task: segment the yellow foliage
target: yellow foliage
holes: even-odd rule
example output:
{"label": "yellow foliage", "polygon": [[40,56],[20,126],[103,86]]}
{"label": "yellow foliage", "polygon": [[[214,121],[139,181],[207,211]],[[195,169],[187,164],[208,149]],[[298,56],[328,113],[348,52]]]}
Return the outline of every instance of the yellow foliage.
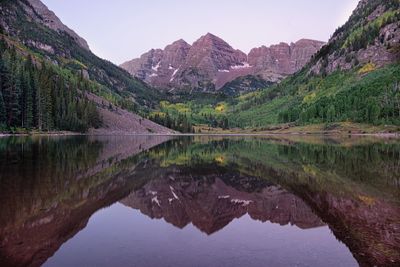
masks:
{"label": "yellow foliage", "polygon": [[166,115],[166,113],[162,112],[153,112],[149,115],[153,116],[157,116],[157,115],[162,118],[164,118]]}
{"label": "yellow foliage", "polygon": [[161,101],[160,103],[160,107],[162,108],[166,108],[171,104],[167,101]]}
{"label": "yellow foliage", "polygon": [[220,103],[216,106],[215,110],[218,112],[224,112],[226,109],[226,107],[224,103]]}
{"label": "yellow foliage", "polygon": [[360,74],[365,74],[370,72],[376,70],[376,66],[372,63],[369,63],[365,65],[357,72]]}
{"label": "yellow foliage", "polygon": [[187,164],[190,160],[190,159],[189,155],[182,154],[175,158],[171,159],[166,159],[161,162],[160,166],[163,167],[168,167],[174,165],[181,166]]}
{"label": "yellow foliage", "polygon": [[310,94],[309,94],[304,97],[303,102],[304,103],[310,103],[316,98],[316,94],[315,92]]}
{"label": "yellow foliage", "polygon": [[361,201],[370,206],[374,205],[376,200],[374,198],[366,196],[363,196],[359,195],[358,197]]}
{"label": "yellow foliage", "polygon": [[217,163],[222,165],[223,164],[225,163],[225,159],[224,156],[220,155],[222,156],[219,156],[215,157],[215,162],[217,162]]}
{"label": "yellow foliage", "polygon": [[178,103],[174,104],[167,101],[161,101],[160,104],[161,109],[166,110],[175,110],[179,113],[183,114],[186,113],[190,113],[191,111],[191,109],[184,103]]}
{"label": "yellow foliage", "polygon": [[318,171],[316,168],[310,165],[303,165],[303,169],[305,173],[312,176],[316,176]]}

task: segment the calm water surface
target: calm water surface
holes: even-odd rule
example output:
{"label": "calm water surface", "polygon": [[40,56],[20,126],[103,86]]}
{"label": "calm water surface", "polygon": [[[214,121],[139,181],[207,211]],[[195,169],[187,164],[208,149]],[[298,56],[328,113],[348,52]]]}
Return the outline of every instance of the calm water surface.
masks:
{"label": "calm water surface", "polygon": [[139,137],[78,137],[0,138],[0,266],[227,266],[400,266],[400,141],[395,139],[304,137],[184,137],[180,138],[143,136]]}

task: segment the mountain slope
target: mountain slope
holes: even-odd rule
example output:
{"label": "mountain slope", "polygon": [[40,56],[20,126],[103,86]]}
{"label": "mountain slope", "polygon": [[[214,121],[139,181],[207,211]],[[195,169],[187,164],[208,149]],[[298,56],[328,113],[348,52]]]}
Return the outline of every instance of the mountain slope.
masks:
{"label": "mountain slope", "polygon": [[171,90],[189,91],[193,90],[211,92],[221,89],[225,84],[234,80],[239,77],[250,75],[259,75],[268,82],[277,82],[301,69],[310,59],[313,54],[319,50],[324,43],[317,41],[303,39],[295,43],[289,44],[282,43],[278,45],[253,49],[248,56],[240,50],[236,50],[223,40],[215,35],[208,33],[200,38],[191,46],[181,39],[163,49],[152,50],[138,58],[120,65],[131,74],[160,89]]}
{"label": "mountain slope", "polygon": [[127,72],[107,61],[99,58],[90,52],[89,48],[84,40],[66,26],[62,24],[60,20],[38,0],[29,0],[9,1],[10,0],[1,2],[1,11],[0,24],[10,36],[15,37],[34,52],[39,54],[52,61],[58,65],[76,72],[82,72],[84,76],[99,83],[116,96],[121,103],[125,99],[136,102],[138,106],[147,107],[152,107],[155,100],[160,98],[160,94],[139,80],[131,77]]}
{"label": "mountain slope", "polygon": [[332,73],[338,69],[343,70],[348,70],[358,66],[362,66],[368,63],[372,63],[377,67],[381,67],[391,63],[399,62],[400,56],[400,33],[399,29],[400,11],[400,1],[396,0],[361,0],[353,13],[347,22],[334,33],[326,46],[317,53],[313,59],[310,67],[310,71],[317,74],[324,73]]}

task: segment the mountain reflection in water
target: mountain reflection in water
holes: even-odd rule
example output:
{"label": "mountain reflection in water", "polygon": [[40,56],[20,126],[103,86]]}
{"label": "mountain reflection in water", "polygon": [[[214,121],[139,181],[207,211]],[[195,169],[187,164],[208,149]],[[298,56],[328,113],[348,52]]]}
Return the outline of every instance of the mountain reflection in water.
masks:
{"label": "mountain reflection in water", "polygon": [[[255,221],[280,225],[292,225],[301,231],[328,226],[335,238],[344,243],[360,266],[399,266],[400,259],[400,141],[387,139],[355,138],[342,139],[286,137],[275,138],[225,137],[190,137],[174,138],[158,136],[136,137],[2,138],[0,145],[0,266],[38,266],[56,261],[63,244],[72,244],[83,232],[91,230],[86,226],[94,213],[117,202],[129,209],[137,210],[151,219],[163,219],[166,223],[184,230],[190,225],[211,237],[228,227],[234,220],[247,216]],[[266,250],[254,257],[273,258]],[[342,258],[349,264],[353,261],[343,251]],[[109,231],[122,231],[122,229],[109,229]],[[135,265],[135,258],[131,258],[131,264]],[[299,265],[308,265],[300,260]],[[290,263],[282,261],[281,266]]]}

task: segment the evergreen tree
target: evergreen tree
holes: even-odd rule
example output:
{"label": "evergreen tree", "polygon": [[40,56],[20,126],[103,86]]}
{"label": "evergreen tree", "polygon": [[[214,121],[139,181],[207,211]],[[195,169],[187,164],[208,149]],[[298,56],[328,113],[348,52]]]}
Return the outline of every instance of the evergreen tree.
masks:
{"label": "evergreen tree", "polygon": [[6,121],[5,104],[3,98],[2,92],[0,87],[0,129],[4,129],[6,125]]}

